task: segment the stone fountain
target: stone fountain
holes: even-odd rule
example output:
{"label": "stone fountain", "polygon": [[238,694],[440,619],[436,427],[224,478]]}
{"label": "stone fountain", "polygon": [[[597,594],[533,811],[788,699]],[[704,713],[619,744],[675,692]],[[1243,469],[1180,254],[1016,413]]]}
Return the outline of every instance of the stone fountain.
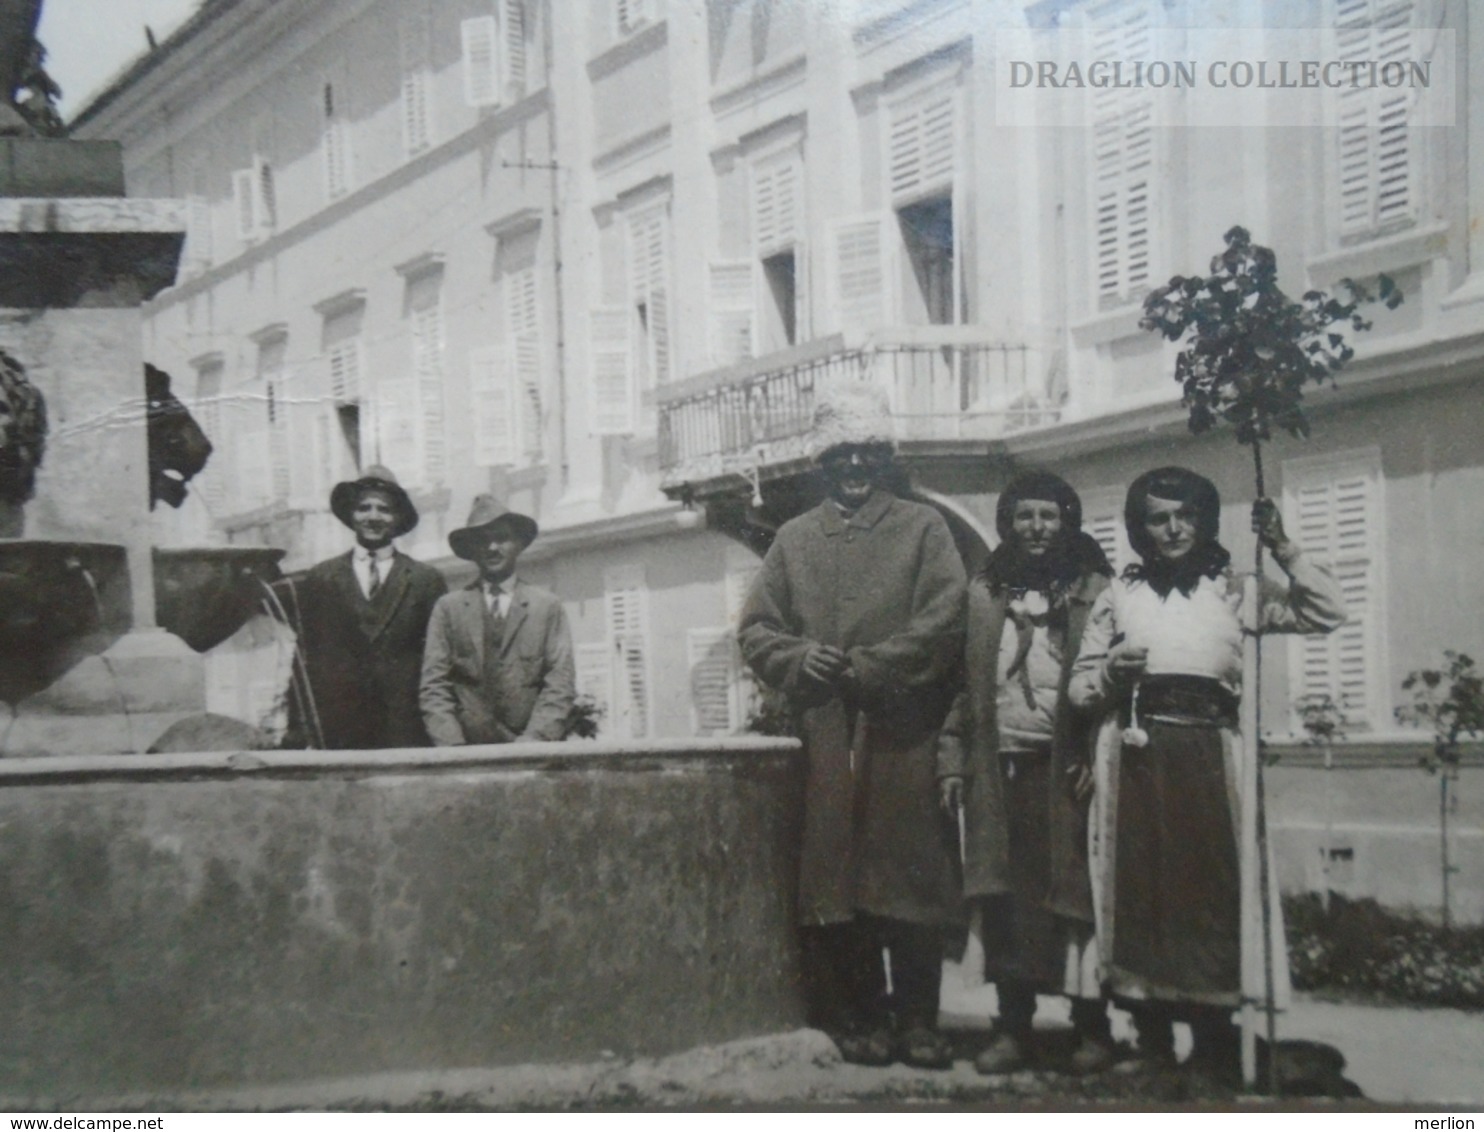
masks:
{"label": "stone fountain", "polygon": [[56,89],[39,69],[44,54],[33,40],[40,0],[0,0],[0,349],[6,380],[0,415],[0,486],[0,695],[11,718],[0,715],[0,756],[142,752],[168,727],[205,710],[204,664],[198,652],[220,642],[255,612],[261,579],[276,578],[277,551],[254,548],[163,549],[152,546],[149,512],[158,499],[178,506],[186,487],[165,449],[172,439],[191,453],[173,460],[199,469],[211,447],[181,431],[189,414],[153,372],[145,385],[140,306],[174,281],[185,230],[185,205],[176,201],[126,198],[121,150],[117,143],[56,138],[50,96]]}

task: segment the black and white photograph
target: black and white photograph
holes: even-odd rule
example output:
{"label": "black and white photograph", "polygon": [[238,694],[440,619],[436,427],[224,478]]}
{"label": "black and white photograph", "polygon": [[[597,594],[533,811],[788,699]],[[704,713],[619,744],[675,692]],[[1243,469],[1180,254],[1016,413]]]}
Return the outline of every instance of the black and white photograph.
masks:
{"label": "black and white photograph", "polygon": [[1441,0],[0,0],[0,1110],[9,1114],[902,1111],[1410,1114],[1484,1110],[1484,589],[1484,136],[1484,5]]}

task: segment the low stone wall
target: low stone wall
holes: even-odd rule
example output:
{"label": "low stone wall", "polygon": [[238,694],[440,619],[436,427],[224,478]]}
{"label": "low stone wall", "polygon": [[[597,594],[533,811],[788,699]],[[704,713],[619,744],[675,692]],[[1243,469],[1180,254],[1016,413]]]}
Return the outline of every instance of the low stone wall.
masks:
{"label": "low stone wall", "polygon": [[0,1095],[14,1099],[173,1093],[395,1071],[658,1053],[795,1027],[802,1023],[792,911],[802,781],[796,743],[774,740],[694,740],[633,745],[570,743],[428,751],[0,759]]}

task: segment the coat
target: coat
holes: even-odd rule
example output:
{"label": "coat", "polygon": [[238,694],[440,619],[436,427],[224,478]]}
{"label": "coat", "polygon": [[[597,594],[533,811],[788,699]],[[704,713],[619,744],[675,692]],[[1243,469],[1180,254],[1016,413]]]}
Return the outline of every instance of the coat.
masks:
{"label": "coat", "polygon": [[[575,670],[570,629],[561,601],[548,591],[518,580],[513,590],[498,658],[485,656],[485,596],[478,582],[442,598],[434,608],[422,666],[421,703],[424,721],[435,746],[564,739],[568,714],[575,697]],[[486,680],[486,664],[496,664],[492,687]]]}
{"label": "coat", "polygon": [[[981,576],[970,583],[964,669],[965,684],[944,727],[939,746],[939,776],[959,775],[965,779],[964,891],[967,897],[994,896],[1011,890],[996,716],[1000,647],[1007,617],[1008,594],[993,594],[987,581]],[[1067,687],[1092,606],[1110,580],[1090,571],[1068,590],[1066,634],[1053,728],[1048,806],[1052,881],[1044,903],[1048,911],[1089,923],[1094,920],[1087,857],[1088,805],[1075,803],[1066,787],[1068,770],[1079,763],[1091,765],[1093,721],[1075,710],[1068,699]]]}
{"label": "coat", "polygon": [[[301,630],[299,645],[326,749],[365,749],[427,746],[429,742],[419,707],[418,692],[426,629],[435,603],[448,589],[440,571],[398,552],[374,599],[368,603],[352,569],[352,551],[312,566],[290,596],[290,613],[296,603]],[[314,743],[314,729],[298,696],[290,695],[289,747]]]}
{"label": "coat", "polygon": [[[939,807],[935,770],[936,735],[951,702],[963,639],[965,572],[944,519],[930,506],[901,500],[879,489],[856,514],[846,519],[830,500],[781,527],[744,607],[738,636],[744,656],[761,681],[788,696],[807,754],[804,825],[798,898],[801,923],[815,925],[847,921],[859,912],[932,925],[954,919],[959,901],[956,848],[951,824]],[[853,702],[800,676],[800,665],[815,642],[845,650],[859,680]]]}

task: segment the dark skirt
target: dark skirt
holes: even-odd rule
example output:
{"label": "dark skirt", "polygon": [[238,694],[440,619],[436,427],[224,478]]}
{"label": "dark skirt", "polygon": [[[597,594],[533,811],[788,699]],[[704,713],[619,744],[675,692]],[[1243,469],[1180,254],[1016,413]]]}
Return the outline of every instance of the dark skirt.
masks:
{"label": "dark skirt", "polygon": [[1146,720],[1147,746],[1122,745],[1118,779],[1114,900],[1115,929],[1110,967],[1146,989],[1150,997],[1235,1004],[1240,994],[1240,890],[1238,846],[1226,757],[1227,739],[1221,727]]}
{"label": "dark skirt", "polygon": [[1046,906],[1052,883],[1050,790],[1051,761],[1050,748],[1001,750],[1000,762],[1007,834],[1010,892],[981,899],[985,981],[1028,984],[1043,993],[1065,993],[1068,989],[1069,947],[1090,938],[1090,927],[1049,912]]}

